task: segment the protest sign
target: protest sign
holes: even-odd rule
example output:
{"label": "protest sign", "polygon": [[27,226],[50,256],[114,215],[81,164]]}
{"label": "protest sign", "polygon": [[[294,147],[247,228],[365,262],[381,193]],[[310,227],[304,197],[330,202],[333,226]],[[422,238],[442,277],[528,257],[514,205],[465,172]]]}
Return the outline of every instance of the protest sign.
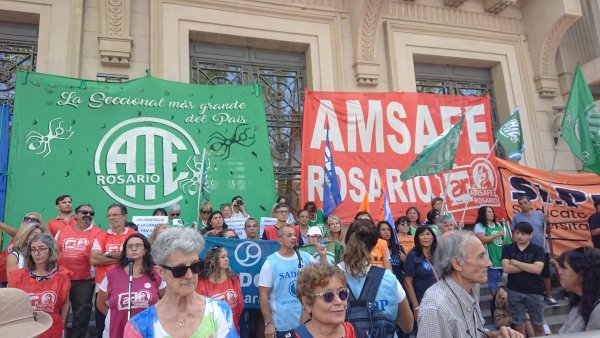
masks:
{"label": "protest sign", "polygon": [[168,224],[168,216],[133,216],[132,221],[138,228],[138,232],[142,234],[147,237],[149,237],[156,225],[161,224]]}

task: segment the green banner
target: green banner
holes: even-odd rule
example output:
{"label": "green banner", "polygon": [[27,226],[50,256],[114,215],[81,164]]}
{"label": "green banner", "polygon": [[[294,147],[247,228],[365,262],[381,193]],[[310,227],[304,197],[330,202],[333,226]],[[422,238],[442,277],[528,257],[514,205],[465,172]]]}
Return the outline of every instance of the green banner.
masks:
{"label": "green banner", "polygon": [[189,224],[196,219],[198,200],[210,200],[217,211],[221,203],[230,203],[232,196],[241,195],[251,216],[267,216],[276,197],[272,161],[268,138],[262,91],[259,86],[204,86],[166,81],[150,76],[122,83],[110,83],[67,78],[31,72],[18,72],[8,174],[7,223],[17,225],[27,211],[40,211],[46,221],[56,216],[55,198],[62,194],[71,194],[74,206],[90,202],[96,209],[95,223],[106,225],[105,213],[107,206],[113,203],[122,203],[128,207],[130,216],[151,214],[153,209],[177,203],[182,207],[181,218]]}

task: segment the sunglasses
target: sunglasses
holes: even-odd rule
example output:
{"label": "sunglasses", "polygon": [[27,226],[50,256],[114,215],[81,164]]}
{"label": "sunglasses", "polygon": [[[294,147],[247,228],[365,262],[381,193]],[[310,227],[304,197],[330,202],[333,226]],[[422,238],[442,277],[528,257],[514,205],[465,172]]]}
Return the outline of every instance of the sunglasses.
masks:
{"label": "sunglasses", "polygon": [[95,215],[95,212],[93,211],[81,210],[77,212],[80,213],[84,215],[88,215],[93,216]]}
{"label": "sunglasses", "polygon": [[170,216],[180,216],[180,213],[170,213]]}
{"label": "sunglasses", "polygon": [[200,260],[200,261],[195,262],[188,266],[183,265],[172,267],[164,265],[161,265],[162,268],[166,269],[171,271],[174,278],[180,278],[184,276],[187,272],[189,268],[193,274],[198,274],[203,269],[204,265],[204,261]]}
{"label": "sunglasses", "polygon": [[27,217],[27,216],[23,218],[24,223],[25,222],[40,223],[40,220],[38,218],[32,217]]}
{"label": "sunglasses", "polygon": [[347,288],[341,288],[335,292],[330,290],[325,291],[320,293],[316,293],[312,295],[315,296],[319,296],[322,298],[325,303],[331,303],[334,301],[334,297],[336,294],[341,301],[345,301],[348,299],[349,295],[349,289]]}
{"label": "sunglasses", "polygon": [[203,210],[199,212],[202,214],[210,214],[212,211]]}

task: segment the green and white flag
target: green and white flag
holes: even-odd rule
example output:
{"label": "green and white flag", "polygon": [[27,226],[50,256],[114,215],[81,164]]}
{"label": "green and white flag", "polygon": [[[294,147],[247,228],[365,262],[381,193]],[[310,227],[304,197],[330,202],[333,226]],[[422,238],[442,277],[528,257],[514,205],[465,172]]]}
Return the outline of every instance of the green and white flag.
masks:
{"label": "green and white flag", "polygon": [[562,136],[574,154],[583,162],[583,166],[585,170],[600,174],[600,117],[597,106],[589,88],[582,73],[579,65],[577,65],[570,94],[567,103],[562,123]]}
{"label": "green and white flag", "polygon": [[495,134],[496,139],[506,152],[509,159],[513,161],[519,161],[522,157],[524,150],[523,136],[519,113],[519,107],[516,107],[508,119]]}
{"label": "green and white flag", "polygon": [[410,166],[401,173],[401,180],[407,180],[417,176],[428,176],[440,173],[444,171],[452,169],[455,158],[464,119],[464,114],[460,121],[437,137],[434,141],[419,154]]}

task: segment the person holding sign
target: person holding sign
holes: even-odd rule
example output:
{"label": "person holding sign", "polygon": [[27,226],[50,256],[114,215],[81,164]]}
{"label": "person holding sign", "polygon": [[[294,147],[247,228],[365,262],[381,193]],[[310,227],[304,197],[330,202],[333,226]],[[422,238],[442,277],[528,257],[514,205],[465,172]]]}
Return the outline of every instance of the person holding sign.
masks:
{"label": "person holding sign", "polygon": [[491,262],[491,267],[488,268],[488,287],[493,298],[498,290],[498,282],[503,273],[502,266],[502,251],[504,246],[512,243],[510,231],[504,228],[500,223],[496,222],[495,214],[492,208],[488,206],[483,206],[479,208],[474,231],[475,234],[485,246],[487,255]]}

